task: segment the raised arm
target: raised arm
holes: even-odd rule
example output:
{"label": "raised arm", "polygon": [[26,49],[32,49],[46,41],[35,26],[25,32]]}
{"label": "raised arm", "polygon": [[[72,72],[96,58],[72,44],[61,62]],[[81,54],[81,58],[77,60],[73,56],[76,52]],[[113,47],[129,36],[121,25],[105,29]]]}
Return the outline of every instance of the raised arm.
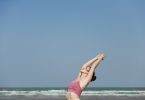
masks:
{"label": "raised arm", "polygon": [[89,72],[86,79],[90,82],[92,78],[93,74],[95,70],[98,66],[100,62],[104,59],[104,54],[100,54],[97,60],[93,63]]}
{"label": "raised arm", "polygon": [[96,68],[99,64],[104,58],[104,54],[103,53],[99,55],[97,59],[92,65],[90,71],[89,71],[87,76],[83,82],[81,82],[81,86],[83,90],[87,85],[88,85],[92,78],[94,72]]}
{"label": "raised arm", "polygon": [[86,63],[84,64],[82,68],[85,68],[92,65],[98,58],[99,55],[94,58],[90,60]]}
{"label": "raised arm", "polygon": [[92,64],[98,59],[99,55],[94,58],[90,60],[82,66],[81,70],[80,70],[78,75],[77,78],[78,80],[80,78],[82,71],[83,70],[87,67],[90,66],[90,68]]}

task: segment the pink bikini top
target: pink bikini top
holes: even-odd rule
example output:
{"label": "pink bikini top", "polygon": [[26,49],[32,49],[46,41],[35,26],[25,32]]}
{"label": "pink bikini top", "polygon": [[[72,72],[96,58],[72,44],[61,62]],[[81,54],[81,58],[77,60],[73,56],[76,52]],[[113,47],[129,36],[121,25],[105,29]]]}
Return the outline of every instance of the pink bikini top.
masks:
{"label": "pink bikini top", "polygon": [[76,81],[73,81],[69,84],[68,89],[69,92],[73,92],[76,93],[80,98],[80,96],[82,92],[82,90],[80,86],[80,82],[75,80]]}

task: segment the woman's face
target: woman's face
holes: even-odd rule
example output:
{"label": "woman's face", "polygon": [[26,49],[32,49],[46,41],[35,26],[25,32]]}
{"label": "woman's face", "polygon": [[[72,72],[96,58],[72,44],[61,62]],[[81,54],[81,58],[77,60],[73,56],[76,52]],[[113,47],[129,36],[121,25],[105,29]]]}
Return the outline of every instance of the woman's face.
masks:
{"label": "woman's face", "polygon": [[90,67],[86,67],[86,71],[89,72],[91,68]]}
{"label": "woman's face", "polygon": [[88,73],[90,71],[90,67],[85,67],[87,68],[82,68],[82,71],[86,73]]}

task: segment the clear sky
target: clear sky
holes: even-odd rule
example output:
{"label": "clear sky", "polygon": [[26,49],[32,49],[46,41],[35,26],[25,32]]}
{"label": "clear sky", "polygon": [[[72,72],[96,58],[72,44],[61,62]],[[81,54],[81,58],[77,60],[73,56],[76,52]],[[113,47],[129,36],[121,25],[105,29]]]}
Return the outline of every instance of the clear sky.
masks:
{"label": "clear sky", "polygon": [[73,80],[77,75],[81,67],[85,62],[94,57],[100,52],[104,52],[106,55],[106,59],[102,62],[97,70],[96,69],[97,80],[88,86],[99,87],[145,87],[145,17],[145,0],[0,0],[0,87],[63,87],[67,86],[69,82]]}

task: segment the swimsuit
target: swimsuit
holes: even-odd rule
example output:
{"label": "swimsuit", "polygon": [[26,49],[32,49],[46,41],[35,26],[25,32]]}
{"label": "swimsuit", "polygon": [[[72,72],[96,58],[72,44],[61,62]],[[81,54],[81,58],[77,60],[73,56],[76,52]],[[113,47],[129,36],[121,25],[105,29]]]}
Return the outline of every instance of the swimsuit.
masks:
{"label": "swimsuit", "polygon": [[80,82],[78,81],[73,81],[69,84],[68,88],[68,92],[73,92],[79,96],[79,98],[82,92],[82,90],[80,86]]}

